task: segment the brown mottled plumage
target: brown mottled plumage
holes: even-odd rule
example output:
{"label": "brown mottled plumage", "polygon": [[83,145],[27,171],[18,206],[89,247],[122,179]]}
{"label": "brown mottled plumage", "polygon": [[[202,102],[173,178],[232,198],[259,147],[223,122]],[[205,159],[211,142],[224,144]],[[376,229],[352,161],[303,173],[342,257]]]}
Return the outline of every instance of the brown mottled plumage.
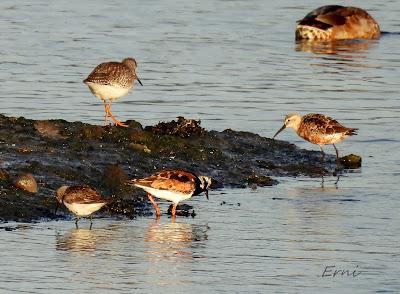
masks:
{"label": "brown mottled plumage", "polygon": [[368,14],[365,10],[355,7],[345,7],[337,5],[326,5],[318,8],[312,11],[299,21],[296,28],[296,40],[306,39],[311,40],[319,40],[326,41],[331,40],[354,39],[376,39],[380,37],[380,29],[378,24],[373,17]]}
{"label": "brown mottled plumage", "polygon": [[150,201],[151,201],[156,211],[158,217],[161,213],[159,208],[152,196],[168,200],[173,202],[172,216],[175,217],[177,204],[181,201],[190,198],[195,195],[197,195],[204,191],[208,200],[208,189],[212,182],[211,178],[204,176],[197,176],[190,172],[182,170],[163,170],[151,176],[141,179],[137,179],[128,181],[127,184],[139,187],[146,191]]}
{"label": "brown mottled plumage", "polygon": [[[110,110],[112,102],[116,99],[126,95],[133,88],[135,79],[142,85],[142,84],[136,73],[137,61],[132,58],[127,58],[120,62],[108,62],[98,65],[83,82],[86,84],[94,95],[103,101],[105,109],[105,121],[106,123],[109,116],[117,125],[128,127],[116,119],[112,114]],[[105,102],[108,101],[108,104]]]}
{"label": "brown mottled plumage", "polygon": [[61,186],[56,192],[56,198],[59,203],[64,205],[72,212],[77,216],[76,225],[80,217],[84,216],[88,216],[103,207],[107,202],[101,197],[99,193],[92,188],[88,186]]}
{"label": "brown mottled plumage", "polygon": [[284,125],[276,133],[273,138],[274,138],[282,131],[286,128],[289,127],[293,128],[300,137],[312,143],[320,146],[322,153],[323,151],[322,146],[328,144],[332,144],[335,148],[337,159],[339,159],[338,150],[334,144],[342,141],[348,136],[356,135],[357,129],[345,127],[334,119],[322,114],[311,113],[303,116],[296,114],[288,114],[285,119]]}

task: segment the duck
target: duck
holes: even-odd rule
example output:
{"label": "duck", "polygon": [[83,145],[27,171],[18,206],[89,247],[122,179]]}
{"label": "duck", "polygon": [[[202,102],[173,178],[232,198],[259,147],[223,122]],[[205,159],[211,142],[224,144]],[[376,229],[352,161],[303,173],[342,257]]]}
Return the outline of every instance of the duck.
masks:
{"label": "duck", "polygon": [[361,39],[377,39],[380,37],[381,33],[379,25],[375,19],[367,12],[363,9],[356,7],[333,5],[328,5],[317,8],[306,15],[303,19],[299,20],[296,27],[295,36],[296,40],[312,40],[327,41],[338,40]]}

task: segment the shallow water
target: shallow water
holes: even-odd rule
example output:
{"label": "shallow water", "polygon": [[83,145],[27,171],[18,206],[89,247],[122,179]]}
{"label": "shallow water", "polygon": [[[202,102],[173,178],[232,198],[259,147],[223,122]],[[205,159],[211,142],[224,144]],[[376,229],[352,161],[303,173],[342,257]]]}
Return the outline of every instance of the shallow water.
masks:
{"label": "shallow water", "polygon": [[[127,221],[96,219],[92,231],[84,221],[78,231],[70,221],[29,224],[12,231],[0,230],[0,292],[59,293],[70,291],[77,293],[121,293],[162,291],[167,293],[194,292],[303,292],[399,293],[400,287],[398,280],[399,254],[397,233],[400,228],[399,216],[400,134],[397,129],[400,115],[399,92],[400,40],[398,20],[400,4],[392,1],[352,1],[347,4],[367,8],[387,33],[378,41],[341,43],[333,46],[297,44],[293,41],[294,22],[319,5],[314,1],[281,1],[267,5],[261,0],[239,1],[177,1],[166,4],[152,1],[97,1],[89,4],[74,0],[63,3],[59,1],[2,1],[0,5],[2,45],[0,51],[1,113],[37,119],[58,118],[102,124],[103,107],[82,82],[95,65],[106,60],[118,60],[131,55],[139,61],[138,73],[145,86],[137,86],[132,93],[113,104],[112,111],[120,120],[135,119],[147,125],[179,116],[200,119],[206,128],[221,130],[229,128],[251,131],[269,137],[281,126],[285,114],[291,112],[320,112],[333,116],[346,125],[359,128],[359,134],[338,145],[341,154],[357,153],[363,157],[363,168],[343,174],[335,186],[336,179],[280,178],[280,185],[270,188],[214,191],[210,193],[210,202],[199,196],[190,201],[197,213],[195,219],[179,217],[175,224],[164,215],[159,224],[151,217]],[[321,277],[327,266],[362,273],[356,276]],[[315,146],[301,140],[289,129],[278,136],[304,148],[318,150]],[[332,146],[325,150],[333,154]]]}

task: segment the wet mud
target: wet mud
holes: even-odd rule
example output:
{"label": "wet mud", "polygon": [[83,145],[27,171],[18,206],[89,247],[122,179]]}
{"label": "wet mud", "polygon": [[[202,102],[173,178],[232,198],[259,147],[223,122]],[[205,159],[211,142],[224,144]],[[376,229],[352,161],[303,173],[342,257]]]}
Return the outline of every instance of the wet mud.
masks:
{"label": "wet mud", "polygon": [[[123,185],[127,179],[143,177],[165,168],[177,168],[189,170],[197,174],[210,176],[215,180],[214,189],[225,187],[230,188],[240,188],[277,185],[279,176],[297,177],[301,176],[316,177],[327,176],[343,172],[344,165],[348,160],[343,160],[338,171],[334,156],[327,155],[322,163],[320,152],[301,149],[290,143],[263,137],[256,134],[228,129],[221,132],[205,130],[199,121],[179,117],[171,122],[162,122],[154,126],[143,127],[138,121],[127,121],[128,128],[92,125],[80,122],[68,122],[64,120],[32,120],[21,117],[17,118],[0,115],[0,221],[22,221],[26,222],[68,218],[72,215],[65,210],[54,214],[56,203],[55,192],[61,185],[90,185],[100,192],[110,202],[97,214],[119,218],[133,218],[137,216],[153,214],[144,191]],[[37,185],[37,193],[34,188],[29,191],[16,184],[16,180],[22,175],[32,175],[37,183],[28,182],[31,187]],[[182,215],[194,216],[191,210]],[[350,167],[359,167],[353,163]]]}

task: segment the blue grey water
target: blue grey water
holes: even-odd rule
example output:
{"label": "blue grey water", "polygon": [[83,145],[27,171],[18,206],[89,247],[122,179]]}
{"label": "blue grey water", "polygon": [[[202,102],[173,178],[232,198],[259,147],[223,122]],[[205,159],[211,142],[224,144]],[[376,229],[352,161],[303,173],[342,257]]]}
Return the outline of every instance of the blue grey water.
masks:
{"label": "blue grey water", "polygon": [[[400,3],[396,1],[347,1],[345,4],[364,7],[377,19],[385,33],[379,41],[359,42],[325,47],[299,46],[294,43],[294,22],[326,1],[203,0],[199,1],[88,1],[2,0],[0,4],[0,84],[1,114],[37,119],[57,118],[103,124],[103,107],[82,82],[97,63],[132,56],[138,60],[138,72],[143,84],[113,105],[113,112],[120,120],[135,119],[146,125],[173,119],[179,115],[200,120],[205,128],[220,130],[230,128],[249,131],[270,137],[282,125],[285,114],[292,112],[321,112],[336,118],[345,125],[360,128],[359,134],[338,145],[341,154],[359,153],[363,159],[363,168],[342,174],[335,188],[335,178],[313,179],[305,177],[279,179],[279,186],[258,189],[218,190],[210,193],[210,202],[199,196],[187,203],[193,205],[197,213],[195,219],[178,217],[175,224],[164,215],[158,224],[151,216],[132,220],[96,219],[92,231],[85,220],[78,231],[70,221],[27,224],[12,232],[0,230],[0,293],[190,293],[274,292],[279,293],[399,293],[400,169],[399,95],[400,53]],[[307,149],[318,150],[318,147],[301,140],[290,129],[279,136]],[[340,268],[356,275],[332,277],[332,272]],[[325,151],[334,153],[330,146]]]}

